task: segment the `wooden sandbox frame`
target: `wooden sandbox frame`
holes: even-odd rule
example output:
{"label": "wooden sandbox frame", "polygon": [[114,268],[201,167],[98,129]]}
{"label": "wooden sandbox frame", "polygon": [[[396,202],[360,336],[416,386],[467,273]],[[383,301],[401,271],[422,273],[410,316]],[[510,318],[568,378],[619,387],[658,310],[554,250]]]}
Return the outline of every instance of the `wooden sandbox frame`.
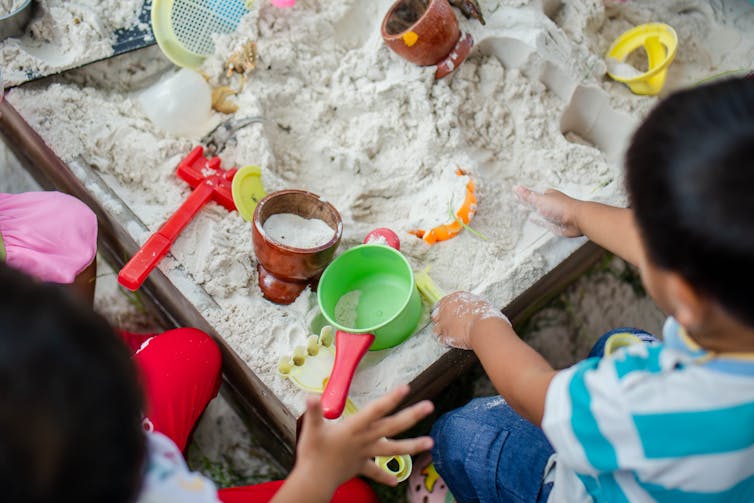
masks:
{"label": "wooden sandbox frame", "polygon": [[[214,328],[159,269],[154,269],[141,289],[146,306],[163,321],[166,327],[191,326],[204,330],[217,340],[223,355],[223,393],[253,432],[257,433],[261,444],[284,466],[291,467],[294,458],[297,426],[297,420],[252,371]],[[85,186],[84,182],[50,149],[36,132],[8,102],[3,100],[0,104],[0,134],[7,145],[34,179],[46,190],[57,190],[73,195],[87,204],[97,215],[99,226],[98,252],[117,270],[140,248],[122,224],[122,220],[106,211]],[[591,267],[603,256],[604,250],[591,242],[586,242],[502,309],[515,325],[520,324]],[[470,351],[452,350],[444,354],[411,382],[411,395],[405,400],[409,403],[435,396],[476,362],[476,357]]]}

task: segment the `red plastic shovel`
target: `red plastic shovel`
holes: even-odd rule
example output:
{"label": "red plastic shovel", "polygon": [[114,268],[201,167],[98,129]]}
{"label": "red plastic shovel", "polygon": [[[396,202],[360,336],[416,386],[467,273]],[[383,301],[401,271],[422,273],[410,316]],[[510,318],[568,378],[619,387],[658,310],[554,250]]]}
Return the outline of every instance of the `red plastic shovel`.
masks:
{"label": "red plastic shovel", "polygon": [[155,266],[167,253],[175,240],[183,229],[207,202],[213,199],[229,211],[236,209],[232,196],[232,181],[237,171],[236,167],[226,171],[221,168],[221,161],[220,157],[205,158],[203,146],[196,146],[177,166],[177,175],[195,189],[167,222],[161,226],[159,230],[151,236],[131,259],[119,272],[118,281],[121,285],[132,291],[138,289]]}

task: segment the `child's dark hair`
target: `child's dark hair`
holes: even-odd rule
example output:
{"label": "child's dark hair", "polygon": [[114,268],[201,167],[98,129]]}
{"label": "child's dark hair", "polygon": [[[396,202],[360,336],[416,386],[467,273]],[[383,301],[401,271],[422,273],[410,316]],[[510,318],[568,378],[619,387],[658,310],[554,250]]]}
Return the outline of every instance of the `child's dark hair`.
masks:
{"label": "child's dark hair", "polygon": [[136,371],[126,348],[106,322],[61,287],[38,283],[26,276],[0,264],[0,485],[3,501],[38,503],[64,501],[87,502],[126,502],[135,500],[140,487],[145,457],[145,437],[141,425],[143,400]]}
{"label": "child's dark hair", "polygon": [[678,92],[661,102],[638,129],[627,152],[627,186],[637,223],[651,260],[658,266],[678,273],[700,292],[712,298],[733,317],[750,327],[754,327],[754,296],[751,292],[754,285],[754,79],[732,79]]}

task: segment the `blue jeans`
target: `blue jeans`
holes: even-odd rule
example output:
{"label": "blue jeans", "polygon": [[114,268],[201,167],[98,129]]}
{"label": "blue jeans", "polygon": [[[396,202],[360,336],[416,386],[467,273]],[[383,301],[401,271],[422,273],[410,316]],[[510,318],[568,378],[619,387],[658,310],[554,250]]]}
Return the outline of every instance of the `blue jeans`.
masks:
{"label": "blue jeans", "polygon": [[[553,483],[544,481],[549,460],[554,451],[541,429],[523,418],[499,396],[474,399],[463,407],[443,415],[433,426],[431,434],[435,442],[432,452],[433,463],[455,498],[460,503],[510,502],[515,503],[547,502]],[[624,328],[607,332],[596,342],[589,357],[601,357],[608,337],[618,332],[630,332],[648,343],[658,341],[650,333],[634,329]]]}

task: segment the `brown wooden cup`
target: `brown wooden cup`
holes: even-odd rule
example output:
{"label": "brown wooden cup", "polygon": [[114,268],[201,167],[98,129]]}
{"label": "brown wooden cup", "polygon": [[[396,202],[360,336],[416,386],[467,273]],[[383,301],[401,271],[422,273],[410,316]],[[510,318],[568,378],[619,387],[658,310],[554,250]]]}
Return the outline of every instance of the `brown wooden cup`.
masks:
{"label": "brown wooden cup", "polygon": [[[329,203],[320,199],[317,195],[303,190],[289,189],[270,193],[257,204],[252,219],[252,240],[255,253],[258,261],[259,285],[265,298],[277,303],[286,304],[292,303],[306,286],[316,287],[316,283],[324,270],[333,258],[342,236],[342,219],[337,210]],[[309,219],[317,218],[323,221],[333,229],[333,236],[326,244],[313,248],[295,248],[273,240],[264,233],[263,225],[272,214],[290,213]]]}
{"label": "brown wooden cup", "polygon": [[421,66],[428,66],[438,64],[449,55],[459,39],[460,33],[456,16],[447,0],[397,0],[390,8],[383,20],[381,27],[381,34],[386,44],[395,52],[407,60]]}

